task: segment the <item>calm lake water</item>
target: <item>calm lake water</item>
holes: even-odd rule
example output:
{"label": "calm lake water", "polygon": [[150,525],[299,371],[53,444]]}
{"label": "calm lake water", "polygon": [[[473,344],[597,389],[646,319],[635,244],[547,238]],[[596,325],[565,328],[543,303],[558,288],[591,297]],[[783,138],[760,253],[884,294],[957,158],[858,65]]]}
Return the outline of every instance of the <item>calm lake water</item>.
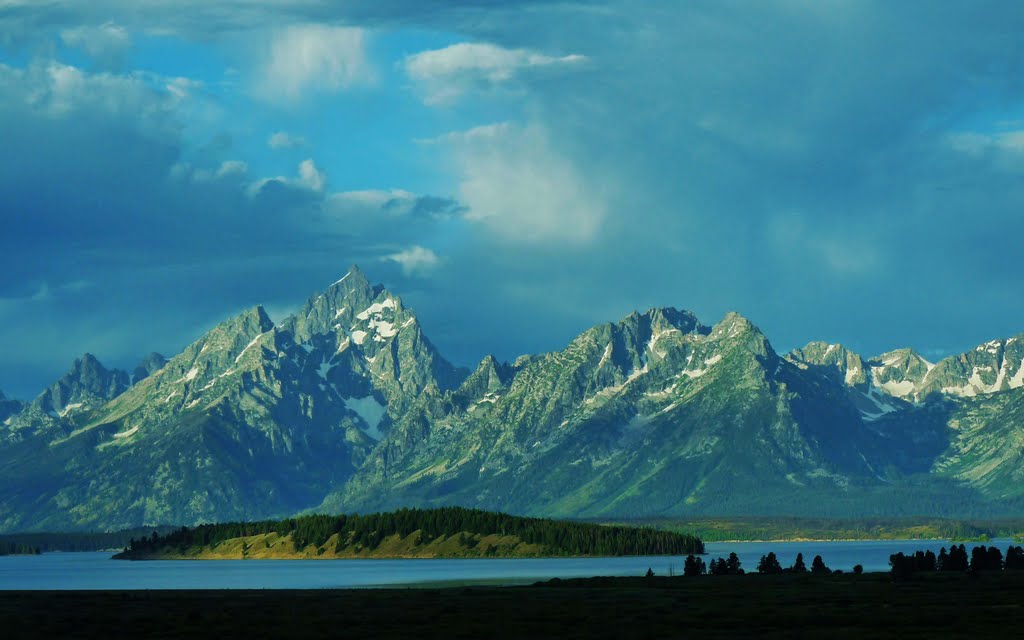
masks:
{"label": "calm lake water", "polygon": [[[552,578],[643,575],[649,566],[657,575],[681,574],[683,558],[675,556],[600,558],[427,560],[281,560],[249,561],[231,560],[135,562],[111,560],[109,552],[89,552],[0,557],[0,590],[131,589],[260,589],[357,588],[452,583],[517,584]],[[736,551],[746,571],[754,571],[760,557],[773,550],[784,567],[792,564],[797,553],[802,553],[809,568],[813,557],[820,554],[829,568],[849,571],[856,563],[864,566],[865,571],[887,571],[889,554],[929,549],[937,553],[949,541],[896,541],[707,543],[705,561]],[[1009,538],[990,541],[1005,553]],[[982,543],[965,543],[968,549]]]}

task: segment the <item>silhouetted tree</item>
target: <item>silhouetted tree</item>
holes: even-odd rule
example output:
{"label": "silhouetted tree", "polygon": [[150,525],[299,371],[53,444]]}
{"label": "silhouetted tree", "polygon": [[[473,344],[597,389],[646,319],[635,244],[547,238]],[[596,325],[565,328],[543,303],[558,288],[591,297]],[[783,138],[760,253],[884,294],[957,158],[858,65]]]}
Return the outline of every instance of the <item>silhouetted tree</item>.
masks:
{"label": "silhouetted tree", "polygon": [[994,545],[988,548],[987,569],[991,571],[1001,571],[1003,568],[1003,560],[1002,553]]}
{"label": "silhouetted tree", "polygon": [[966,571],[969,567],[969,563],[968,554],[964,545],[960,544],[959,546],[955,545],[950,548],[949,557],[943,568],[946,571]]}
{"label": "silhouetted tree", "polygon": [[1007,549],[1004,566],[1006,570],[1019,570],[1024,569],[1024,549],[1020,546],[1011,546]]}
{"label": "silhouetted tree", "polygon": [[806,573],[807,569],[803,558],[802,553],[798,553],[796,557],[795,561],[790,570],[794,573]]}
{"label": "silhouetted tree", "polygon": [[727,569],[727,573],[731,575],[741,575],[745,573],[741,567],[741,562],[735,552],[731,552],[726,563]]}
{"label": "silhouetted tree", "polygon": [[894,579],[899,580],[910,577],[915,571],[915,559],[914,555],[908,556],[901,552],[890,555],[889,563],[891,568],[890,573]]}
{"label": "silhouetted tree", "polygon": [[774,552],[770,552],[766,555],[763,555],[760,560],[757,567],[757,572],[764,574],[777,574],[782,573],[782,568]]}
{"label": "silhouetted tree", "polygon": [[1002,553],[995,547],[988,548],[983,545],[972,549],[970,564],[970,570],[974,572],[991,571],[998,571],[1003,569]]}
{"label": "silhouetted tree", "polygon": [[684,576],[690,577],[704,575],[707,571],[704,561],[702,559],[691,554],[684,560]]}
{"label": "silhouetted tree", "polygon": [[717,561],[713,560],[710,569],[710,574],[715,576],[730,575],[730,565],[728,561],[720,557]]}
{"label": "silhouetted tree", "polygon": [[853,567],[853,573],[857,575],[861,575],[863,572],[863,566],[859,564],[858,564]]}
{"label": "silhouetted tree", "polygon": [[819,575],[826,574],[830,574],[831,570],[825,565],[821,556],[820,555],[816,555],[812,562],[811,573]]}
{"label": "silhouetted tree", "polygon": [[922,565],[921,570],[926,571],[935,571],[937,567],[937,559],[934,553],[930,550],[926,550],[924,554],[923,564]]}
{"label": "silhouetted tree", "polygon": [[945,547],[942,547],[939,554],[937,558],[936,569],[939,571],[943,571],[948,570],[947,565],[949,561],[949,556],[947,552]]}

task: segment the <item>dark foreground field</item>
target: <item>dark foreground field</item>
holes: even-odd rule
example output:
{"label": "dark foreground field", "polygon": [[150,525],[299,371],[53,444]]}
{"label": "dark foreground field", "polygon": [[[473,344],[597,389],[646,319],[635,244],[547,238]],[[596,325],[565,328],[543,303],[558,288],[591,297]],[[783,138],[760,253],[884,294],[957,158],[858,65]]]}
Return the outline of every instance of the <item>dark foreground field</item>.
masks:
{"label": "dark foreground field", "polygon": [[0,635],[6,638],[73,637],[167,638],[420,637],[459,638],[523,637],[618,637],[899,638],[967,638],[1020,637],[1024,623],[1024,575],[998,574],[976,576],[936,574],[896,584],[884,573],[859,576],[743,576],[686,578],[586,579],[528,587],[494,587],[422,589],[272,591],[0,592]]}

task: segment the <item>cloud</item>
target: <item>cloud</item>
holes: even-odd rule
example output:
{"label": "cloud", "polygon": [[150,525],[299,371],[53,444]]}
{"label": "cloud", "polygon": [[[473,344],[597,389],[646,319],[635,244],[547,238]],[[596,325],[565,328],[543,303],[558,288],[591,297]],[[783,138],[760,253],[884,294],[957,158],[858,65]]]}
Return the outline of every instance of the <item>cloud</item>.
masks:
{"label": "cloud", "polygon": [[374,73],[366,54],[367,31],[360,28],[307,24],[287,27],[273,33],[267,60],[257,88],[257,95],[270,102],[296,103],[318,93],[332,93],[370,83],[374,80]]}
{"label": "cloud", "polygon": [[305,138],[301,136],[297,136],[284,131],[279,131],[272,134],[268,139],[267,145],[272,149],[284,149],[305,147],[307,143]]}
{"label": "cloud", "polygon": [[257,196],[277,189],[286,188],[301,191],[307,191],[313,194],[322,194],[325,188],[326,180],[326,174],[318,168],[312,159],[305,159],[298,166],[298,173],[296,177],[290,177],[280,176],[272,178],[264,178],[252,184],[249,188],[250,195]]}
{"label": "cloud", "polygon": [[502,240],[514,244],[584,244],[594,240],[608,211],[600,189],[580,172],[572,160],[558,151],[544,128],[538,125],[522,127],[509,123],[500,123],[447,134],[438,139],[451,146],[459,178],[458,197],[467,208],[466,218],[483,226]]}
{"label": "cloud", "polygon": [[132,45],[132,40],[127,30],[123,27],[111,22],[107,22],[97,26],[89,26],[85,25],[64,29],[60,32],[60,37],[65,45],[82,50],[88,56],[108,67],[115,68],[121,67]]}
{"label": "cloud", "polygon": [[[57,374],[76,350],[107,334],[111,354],[176,348],[202,325],[255,300],[286,308],[353,260],[368,266],[417,310],[433,342],[463,364],[493,349],[501,357],[557,348],[584,327],[645,307],[669,304],[693,309],[707,320],[737,308],[755,320],[782,350],[818,337],[844,341],[869,354],[902,345],[964,345],[1020,331],[1021,159],[1015,148],[1024,88],[1016,69],[1024,4],[984,1],[932,11],[928,2],[779,2],[627,3],[524,3],[275,0],[32,2],[7,3],[0,17],[0,43],[13,43],[18,61],[53,44],[61,29],[100,23],[113,17],[137,39],[163,33],[205,65],[222,52],[252,86],[279,94],[269,107],[231,90],[238,78],[208,89],[148,74],[96,74],[35,61],[24,69],[0,69],[0,250],[5,258],[0,293],[85,278],[100,284],[76,305],[55,301],[48,313],[8,313],[3,379],[19,381],[53,334],[64,342],[52,350]],[[351,118],[370,79],[304,54],[304,39],[283,51],[299,61],[280,65],[282,85],[265,85],[274,42],[311,23],[321,29],[362,28],[372,50],[396,58],[400,75],[409,72],[399,51],[417,54],[430,42],[489,43],[500,50],[485,63],[456,57],[405,77],[419,97],[453,105],[450,109],[422,108],[383,66],[374,89],[373,127]],[[354,94],[330,101],[337,123],[361,127],[346,147],[324,150],[307,172],[268,181],[254,198],[246,190],[256,178],[282,172],[266,148],[267,124],[290,131],[306,131],[306,117],[324,117],[323,104],[343,90]],[[196,133],[191,111],[207,92],[224,98],[225,113],[242,114],[233,147],[196,151],[218,131]],[[421,246],[444,256],[426,278],[408,277],[390,256]],[[221,170],[230,161],[249,162],[249,173]],[[304,109],[291,120],[273,107],[299,105]],[[536,64],[510,52],[529,52],[555,61]],[[265,44],[265,55],[243,56],[255,39]],[[374,171],[353,164],[378,156]],[[558,61],[572,53],[586,54],[586,61]]]}
{"label": "cloud", "polygon": [[404,68],[408,76],[419,85],[426,103],[432,105],[450,104],[472,89],[488,89],[508,82],[526,71],[547,68],[563,68],[577,66],[586,61],[586,57],[579,54],[560,56],[551,56],[524,49],[509,49],[487,43],[458,43],[441,49],[425,51],[405,57]]}
{"label": "cloud", "polygon": [[[251,193],[253,167],[230,145],[215,145],[198,157],[191,153],[183,124],[202,95],[174,90],[189,83],[144,73],[93,73],[67,65],[36,64],[22,70],[0,65],[0,211],[0,250],[6,267],[0,272],[0,309],[6,330],[0,334],[0,387],[20,397],[31,397],[63,371],[74,356],[90,349],[111,366],[130,367],[150,349],[173,354],[225,316],[256,302],[289,309],[315,289],[335,280],[350,263],[377,264],[380,271],[404,279],[401,263],[381,260],[410,246],[434,246],[436,228],[450,222],[425,214],[436,198],[395,190],[390,200],[366,198],[358,214],[343,220],[328,211],[331,200],[326,172],[315,158],[304,159],[291,176],[265,180]],[[422,260],[410,269],[426,268]]]}
{"label": "cloud", "polygon": [[451,198],[418,194],[402,189],[388,190],[359,190],[334,193],[329,196],[326,203],[327,209],[337,216],[365,216],[368,212],[378,216],[386,216],[392,218],[420,218],[447,219],[464,215],[466,211],[462,204]]}
{"label": "cloud", "polygon": [[203,40],[243,31],[302,24],[362,24],[397,27],[413,25],[457,32],[467,29],[491,28],[510,24],[524,6],[544,4],[546,0],[509,0],[498,5],[492,0],[348,0],[344,2],[324,2],[320,0],[222,0],[216,3],[205,0],[92,0],[85,2],[74,0],[3,0],[0,16],[0,42],[22,44],[43,31],[101,23],[116,14],[119,22],[131,30],[160,35],[170,35]]}
{"label": "cloud", "polygon": [[170,174],[174,177],[183,177],[187,175],[196,181],[203,182],[224,181],[243,182],[249,174],[249,168],[246,162],[239,160],[225,160],[216,169],[194,168],[187,164],[180,164],[173,166]]}
{"label": "cloud", "polygon": [[412,246],[407,249],[385,256],[385,259],[399,264],[403,272],[407,275],[412,275],[416,274],[421,275],[430,272],[440,264],[441,260],[437,254],[430,249],[419,246]]}

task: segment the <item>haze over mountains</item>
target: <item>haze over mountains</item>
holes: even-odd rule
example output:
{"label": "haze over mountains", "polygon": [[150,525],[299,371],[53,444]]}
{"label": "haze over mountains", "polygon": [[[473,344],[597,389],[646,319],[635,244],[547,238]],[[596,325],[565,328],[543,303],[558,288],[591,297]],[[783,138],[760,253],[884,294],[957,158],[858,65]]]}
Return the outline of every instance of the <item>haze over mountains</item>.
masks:
{"label": "haze over mountains", "polygon": [[834,343],[814,342],[789,354],[778,354],[754,324],[734,312],[709,327],[685,310],[655,309],[587,329],[560,352],[523,356],[508,364],[486,356],[473,372],[455,367],[438,352],[403,301],[353,268],[295,314],[275,325],[260,306],[225,321],[168,360],[152,353],[132,372],[108,370],[89,354],[29,404],[0,397],[0,530],[112,529],[141,525],[274,518],[311,510],[346,512],[451,504],[535,515],[582,517],[635,517],[692,514],[889,515],[1011,515],[1024,513],[1024,335],[987,342],[970,351],[932,364],[910,348],[866,358]]}

